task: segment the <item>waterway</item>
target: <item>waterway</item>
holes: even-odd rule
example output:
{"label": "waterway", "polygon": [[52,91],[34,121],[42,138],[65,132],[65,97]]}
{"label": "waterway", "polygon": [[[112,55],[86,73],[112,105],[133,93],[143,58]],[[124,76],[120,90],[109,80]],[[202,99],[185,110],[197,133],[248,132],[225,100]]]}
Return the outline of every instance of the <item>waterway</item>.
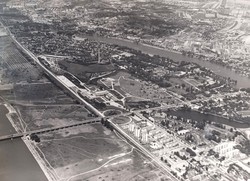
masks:
{"label": "waterway", "polygon": [[0,136],[7,135],[11,134],[16,133],[15,129],[14,129],[6,116],[6,115],[9,111],[8,110],[4,105],[0,105]]}
{"label": "waterway", "polygon": [[250,126],[250,121],[249,123],[245,122],[240,122],[232,121],[222,117],[214,115],[209,114],[205,114],[195,111],[189,111],[179,110],[175,111],[171,110],[167,112],[169,114],[182,117],[184,118],[198,121],[203,120],[209,120],[213,122],[219,123],[231,126],[237,128],[249,128]]}
{"label": "waterway", "polygon": [[[46,177],[40,168],[38,164],[31,153],[30,152],[20,137],[19,139],[0,141],[0,181],[47,181]],[[16,132],[15,130],[10,123],[6,115],[8,112],[7,108],[3,105],[0,105],[0,136],[2,135],[11,134]]]}
{"label": "waterway", "polygon": [[227,68],[220,65],[215,64],[208,61],[203,61],[196,58],[193,58],[185,56],[178,52],[171,51],[166,49],[159,48],[148,45],[142,44],[138,44],[131,41],[121,39],[106,37],[90,36],[84,35],[80,35],[82,36],[76,36],[75,39],[82,40],[80,39],[89,38],[87,39],[98,41],[109,44],[113,44],[130,48],[141,51],[144,53],[146,53],[154,55],[158,55],[160,56],[169,58],[175,61],[184,61],[196,63],[211,70],[215,73],[221,76],[228,77],[229,77],[234,80],[237,80],[237,88],[246,88],[250,87],[250,79],[239,74]]}

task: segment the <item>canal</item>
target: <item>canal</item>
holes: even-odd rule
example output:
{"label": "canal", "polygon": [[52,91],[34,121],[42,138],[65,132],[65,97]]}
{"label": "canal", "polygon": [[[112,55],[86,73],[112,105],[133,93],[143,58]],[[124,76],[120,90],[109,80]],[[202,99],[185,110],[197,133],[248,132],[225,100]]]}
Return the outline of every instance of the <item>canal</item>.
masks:
{"label": "canal", "polygon": [[237,128],[246,128],[250,127],[250,123],[244,122],[240,122],[232,121],[222,117],[214,115],[201,113],[196,111],[192,111],[176,110],[171,110],[166,112],[168,114],[176,116],[180,116],[180,117],[197,121],[205,120],[209,120],[210,121],[227,125]]}
{"label": "canal", "polygon": [[131,41],[121,39],[106,37],[90,36],[84,35],[80,35],[82,36],[75,36],[76,41],[77,40],[81,40],[86,38],[91,40],[98,41],[109,44],[113,44],[121,46],[124,46],[133,49],[143,51],[141,52],[146,53],[154,55],[158,55],[164,57],[169,58],[175,61],[184,61],[196,63],[211,70],[215,73],[221,76],[228,77],[229,77],[234,80],[237,80],[237,88],[246,88],[250,87],[250,79],[239,74],[227,68],[220,65],[215,64],[208,61],[203,61],[196,58],[193,58],[185,56],[180,53],[168,50],[155,47],[149,45],[141,44],[137,44]]}
{"label": "canal", "polygon": [[[40,168],[38,164],[31,153],[30,152],[20,137],[19,139],[0,141],[0,181],[47,181],[46,177]],[[2,135],[11,134],[16,132],[15,130],[10,123],[6,115],[8,113],[8,109],[3,105],[0,105],[0,136]]]}

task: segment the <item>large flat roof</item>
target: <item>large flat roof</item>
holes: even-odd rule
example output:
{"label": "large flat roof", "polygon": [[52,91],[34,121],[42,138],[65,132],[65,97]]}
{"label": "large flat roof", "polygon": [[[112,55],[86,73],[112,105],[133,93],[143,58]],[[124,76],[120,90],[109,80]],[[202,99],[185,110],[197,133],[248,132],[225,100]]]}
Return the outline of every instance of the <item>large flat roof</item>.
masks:
{"label": "large flat roof", "polygon": [[69,80],[69,79],[62,75],[56,77],[66,84],[67,87],[76,87],[76,85]]}

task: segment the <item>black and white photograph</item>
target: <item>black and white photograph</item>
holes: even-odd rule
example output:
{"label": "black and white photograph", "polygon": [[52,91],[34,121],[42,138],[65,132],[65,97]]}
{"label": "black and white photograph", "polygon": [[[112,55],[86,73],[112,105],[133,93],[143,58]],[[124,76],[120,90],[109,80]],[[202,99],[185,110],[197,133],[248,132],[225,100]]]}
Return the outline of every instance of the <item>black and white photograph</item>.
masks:
{"label": "black and white photograph", "polygon": [[250,0],[0,0],[0,181],[250,181]]}

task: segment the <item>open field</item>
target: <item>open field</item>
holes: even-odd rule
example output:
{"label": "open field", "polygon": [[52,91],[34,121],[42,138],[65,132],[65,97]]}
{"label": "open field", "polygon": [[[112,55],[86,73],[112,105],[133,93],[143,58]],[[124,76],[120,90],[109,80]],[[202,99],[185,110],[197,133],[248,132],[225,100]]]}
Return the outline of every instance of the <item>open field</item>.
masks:
{"label": "open field", "polygon": [[18,130],[25,131],[33,130],[63,125],[80,121],[91,118],[92,114],[90,114],[84,107],[79,105],[75,103],[73,99],[64,94],[63,91],[58,88],[51,83],[47,83],[31,84],[21,84],[15,85],[13,90],[8,90],[0,91],[0,95],[8,102],[12,105],[14,111],[10,115],[14,125],[16,126]]}
{"label": "open field", "polygon": [[[142,81],[130,75],[129,73],[121,71],[114,75],[110,76],[111,80],[113,80],[115,85],[114,87],[120,92],[121,89],[122,94],[126,96],[127,97],[131,97],[135,100],[146,100],[155,101],[161,103],[174,103],[176,100],[163,88],[159,88],[159,86],[148,83],[144,81]],[[106,83],[109,79],[105,82]]]}
{"label": "open field", "polygon": [[33,143],[33,145],[40,154],[48,171],[54,175],[57,180],[66,181],[78,181],[82,180],[87,181],[93,181],[130,180],[134,181],[137,180],[168,180],[166,175],[164,175],[148,160],[139,152],[116,134],[105,128],[100,124],[93,124],[91,125],[86,125],[61,131],[48,133],[40,135],[41,141],[40,143]]}
{"label": "open field", "polygon": [[120,80],[119,79],[121,89],[126,92],[133,96],[142,98],[161,103],[172,103],[175,101],[173,97],[163,88],[159,88],[159,86],[148,83],[140,80],[136,80],[130,79],[126,77],[121,77]]}
{"label": "open field", "polygon": [[19,111],[20,116],[22,117],[23,121],[26,126],[27,131],[30,130],[42,129],[44,128],[60,126],[81,121],[92,118],[84,107],[79,105],[73,105],[75,104],[70,105],[64,104],[66,105],[48,105],[28,106],[18,105],[14,107]]}

